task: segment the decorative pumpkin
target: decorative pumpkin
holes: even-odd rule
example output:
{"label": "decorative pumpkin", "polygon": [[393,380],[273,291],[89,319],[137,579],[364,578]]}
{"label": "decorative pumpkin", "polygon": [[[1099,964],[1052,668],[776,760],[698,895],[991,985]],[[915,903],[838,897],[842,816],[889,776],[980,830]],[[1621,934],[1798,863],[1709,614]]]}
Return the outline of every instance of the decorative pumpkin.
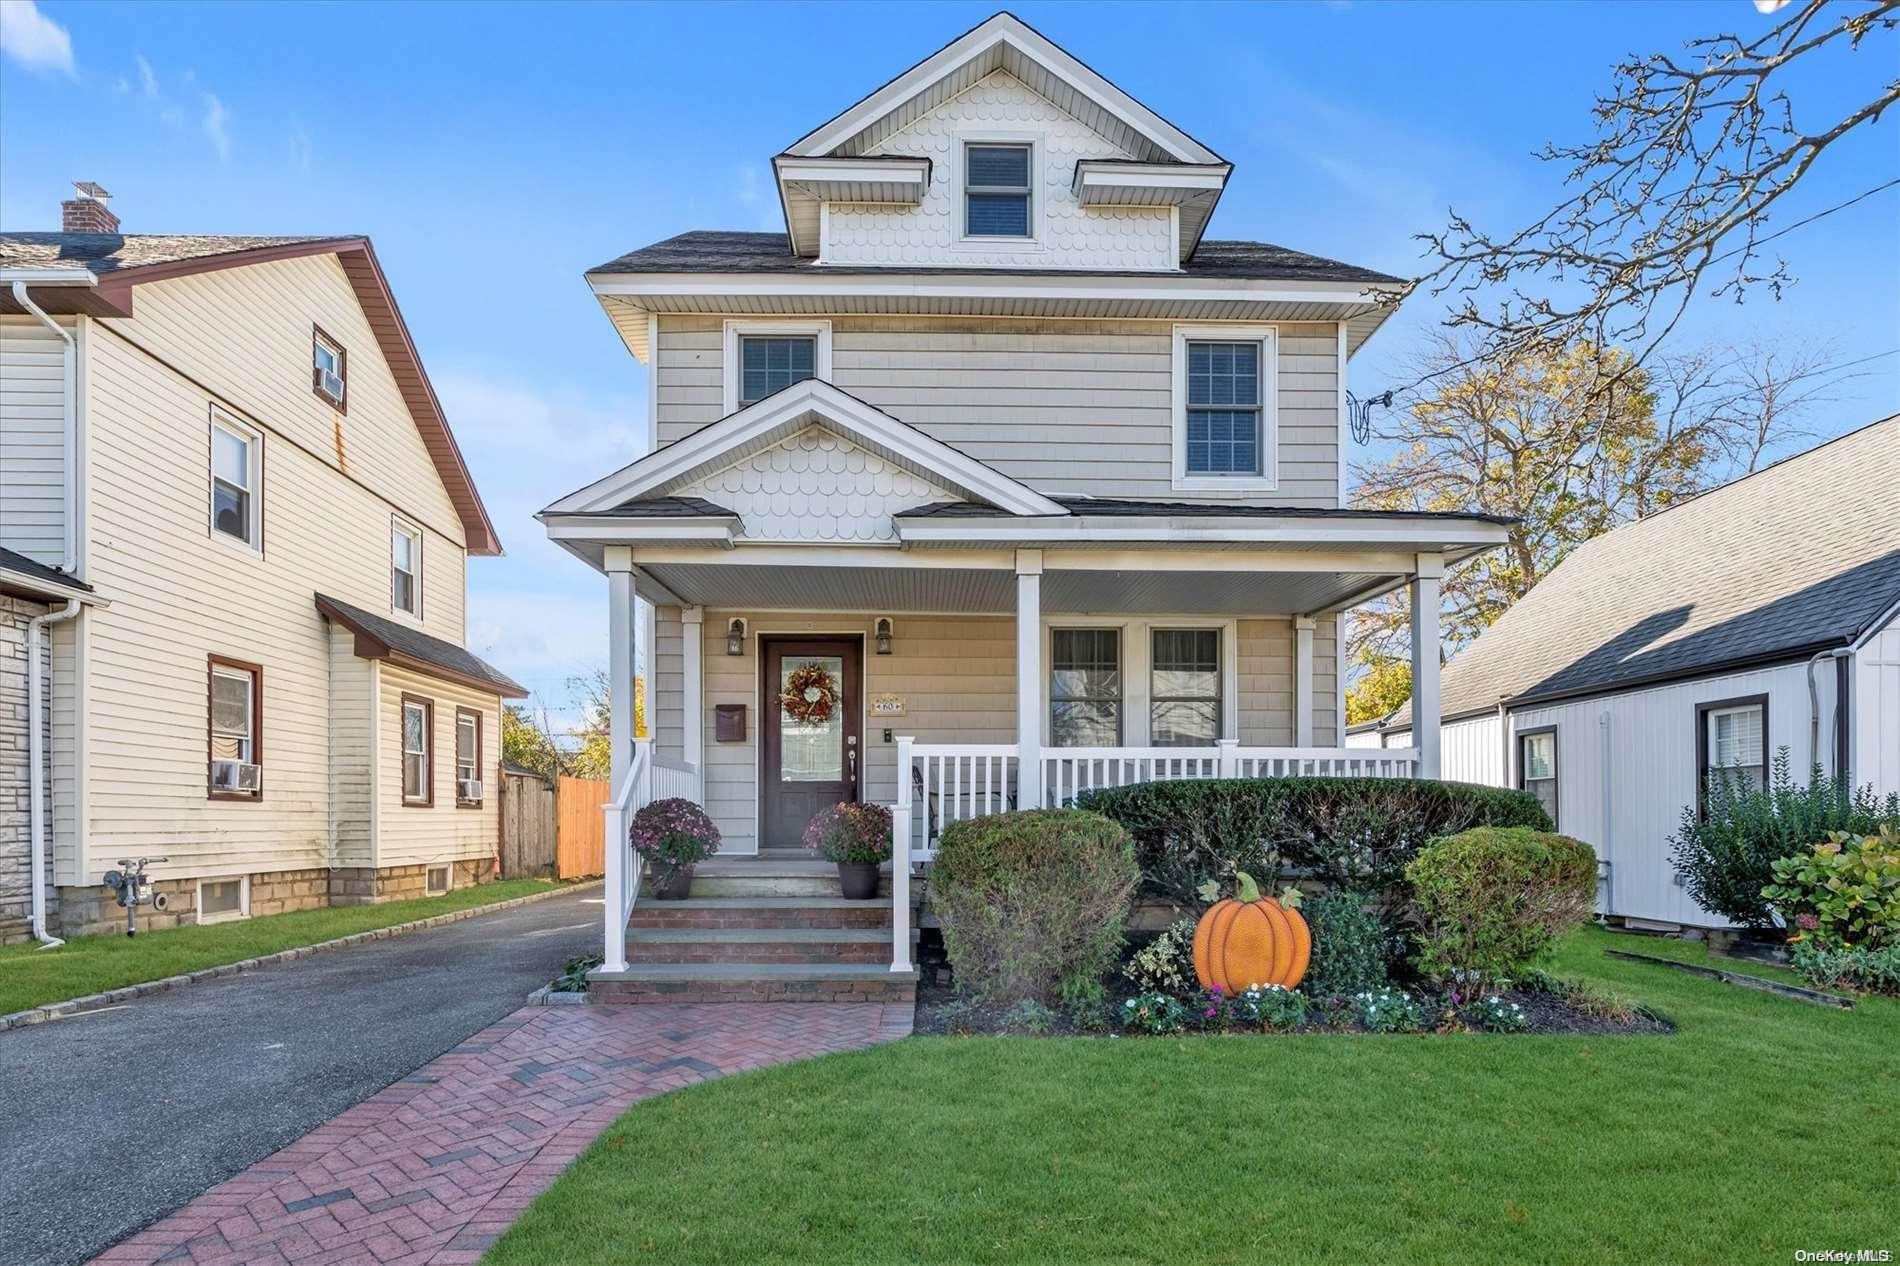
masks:
{"label": "decorative pumpkin", "polygon": [[1203,914],[1196,927],[1193,955],[1197,976],[1203,989],[1218,986],[1231,995],[1257,985],[1277,984],[1291,990],[1302,980],[1309,962],[1311,943],[1308,926],[1298,911],[1298,889],[1288,888],[1284,901],[1261,897],[1256,881],[1243,871],[1237,874],[1237,899],[1220,899]]}

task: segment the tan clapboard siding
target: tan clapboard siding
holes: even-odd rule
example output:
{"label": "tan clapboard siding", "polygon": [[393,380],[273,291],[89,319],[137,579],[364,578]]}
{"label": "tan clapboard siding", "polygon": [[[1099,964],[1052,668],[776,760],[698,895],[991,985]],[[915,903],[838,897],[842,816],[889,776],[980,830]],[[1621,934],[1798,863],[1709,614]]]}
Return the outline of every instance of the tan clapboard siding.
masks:
{"label": "tan clapboard siding", "polygon": [[[1176,500],[1222,500],[1218,495],[1172,489],[1172,325],[1156,321],[1077,321],[835,316],[832,322],[832,380],[837,386],[1043,492]],[[1277,505],[1326,507],[1338,504],[1337,332],[1331,324],[1281,323],[1278,395],[1280,487],[1250,498]],[[722,408],[723,321],[715,316],[661,316],[656,360],[659,442],[669,444],[718,419]]]}
{"label": "tan clapboard siding", "polygon": [[[440,863],[493,856],[498,848],[498,785],[499,701],[497,697],[385,664],[379,664],[377,767],[379,790],[377,867]],[[433,701],[434,757],[432,771],[435,803],[427,808],[402,803],[401,740],[401,701],[404,693]],[[484,799],[480,808],[461,808],[456,805],[454,777],[455,708],[469,708],[482,714],[483,748],[481,759]]]}
{"label": "tan clapboard siding", "polygon": [[50,750],[52,764],[51,801],[55,884],[72,884],[81,870],[77,826],[79,818],[79,728],[81,671],[79,665],[83,647],[90,641],[89,623],[94,613],[85,611],[75,620],[54,625],[47,631],[52,673],[51,696],[48,706],[52,730]]}
{"label": "tan clapboard siding", "polygon": [[679,607],[655,607],[654,645],[647,657],[647,730],[653,741],[655,755],[670,766],[679,767],[687,759],[683,747],[684,693],[684,628]]}
{"label": "tan clapboard siding", "polygon": [[336,866],[361,867],[374,865],[374,717],[375,665],[354,655],[354,635],[332,626],[327,637],[329,682],[330,827]]}
{"label": "tan clapboard siding", "polygon": [[[140,286],[135,293],[135,320],[122,324],[127,333],[326,462],[346,471],[440,535],[462,545],[462,527],[345,274],[334,256],[322,255],[234,268]],[[311,390],[312,326],[320,326],[347,351],[347,413],[339,413]]]}
{"label": "tan clapboard siding", "polygon": [[32,317],[0,317],[0,544],[46,565],[59,566],[64,557],[65,387],[66,343]]}
{"label": "tan clapboard siding", "polygon": [[[326,865],[330,858],[330,660],[333,650],[313,600],[318,591],[375,612],[389,612],[390,502],[277,433],[264,435],[262,556],[211,534],[207,527],[210,397],[206,391],[108,331],[89,340],[89,579],[113,604],[87,616],[88,835],[81,882],[90,882],[127,851],[172,857],[161,875],[227,874]],[[206,800],[206,655],[214,652],[264,666],[264,798],[256,803]],[[452,642],[463,639],[463,557],[457,520],[425,509],[411,515],[428,526],[445,521],[458,535],[425,531],[423,628]],[[350,417],[364,431],[397,429],[399,416],[364,407]],[[231,396],[254,367],[230,367],[215,389]],[[421,446],[404,412],[398,434],[420,454]],[[257,421],[273,428],[281,415],[261,411]]]}

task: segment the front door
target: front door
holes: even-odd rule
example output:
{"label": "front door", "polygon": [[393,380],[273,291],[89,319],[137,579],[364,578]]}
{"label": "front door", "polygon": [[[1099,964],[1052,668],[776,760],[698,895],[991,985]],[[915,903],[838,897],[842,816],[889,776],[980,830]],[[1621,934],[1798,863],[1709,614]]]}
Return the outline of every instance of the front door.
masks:
{"label": "front door", "polygon": [[861,639],[763,638],[763,779],[760,844],[764,847],[798,847],[811,817],[826,807],[859,799]]}

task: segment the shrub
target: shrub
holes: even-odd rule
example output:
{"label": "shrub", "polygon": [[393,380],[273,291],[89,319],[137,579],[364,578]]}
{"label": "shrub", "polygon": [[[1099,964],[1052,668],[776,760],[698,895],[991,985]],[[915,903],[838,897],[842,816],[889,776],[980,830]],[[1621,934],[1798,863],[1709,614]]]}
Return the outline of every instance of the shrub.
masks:
{"label": "shrub", "polygon": [[1817,940],[1807,940],[1795,944],[1790,952],[1793,969],[1818,988],[1849,988],[1869,992],[1900,995],[1900,943],[1891,943],[1879,948],[1825,943]]}
{"label": "shrub", "polygon": [[1763,890],[1775,883],[1774,862],[1804,852],[1836,830],[1861,835],[1876,834],[1882,823],[1900,824],[1900,793],[1878,799],[1870,787],[1858,789],[1813,770],[1806,785],[1792,781],[1786,748],[1776,754],[1770,784],[1760,789],[1718,779],[1708,790],[1705,812],[1692,805],[1683,809],[1679,831],[1671,840],[1671,861],[1688,894],[1702,907],[1747,927],[1772,928],[1775,917]]}
{"label": "shrub", "polygon": [[810,820],[804,834],[804,844],[830,862],[880,864],[890,859],[892,846],[892,815],[890,809],[882,805],[845,802],[822,810]]}
{"label": "shrub", "polygon": [[1406,869],[1424,925],[1418,964],[1426,973],[1455,983],[1466,997],[1495,990],[1547,951],[1558,938],[1590,918],[1597,886],[1596,858],[1588,845],[1564,836],[1522,828],[1482,828],[1435,840]]}
{"label": "shrub", "polygon": [[1001,1018],[1001,1028],[1008,1033],[1035,1036],[1047,1035],[1053,1032],[1057,1023],[1057,1015],[1051,1009],[1032,999],[1024,998],[1012,1005]]}
{"label": "shrub", "polygon": [[1303,911],[1312,934],[1312,955],[1302,989],[1315,996],[1350,996],[1382,987],[1387,981],[1386,960],[1387,934],[1377,915],[1369,908],[1370,897],[1355,889],[1335,889],[1306,902]]}
{"label": "shrub", "polygon": [[1128,832],[1105,817],[1077,810],[1032,810],[959,821],[944,829],[930,880],[931,899],[941,924],[945,947],[960,986],[994,1003],[1030,998],[1046,1003],[1083,993],[1106,973],[1118,953],[1138,873]]}
{"label": "shrub", "polygon": [[1423,1011],[1417,1000],[1403,990],[1384,988],[1379,990],[1362,992],[1353,999],[1359,1022],[1372,1033],[1407,1033],[1416,1031],[1422,1026]]}
{"label": "shrub", "polygon": [[1198,983],[1193,958],[1193,943],[1197,924],[1195,920],[1184,918],[1176,922],[1131,957],[1123,969],[1123,976],[1141,992],[1158,992],[1181,996],[1191,993]]}
{"label": "shrub", "polygon": [[668,877],[714,854],[719,848],[721,837],[719,830],[702,807],[685,798],[666,798],[650,802],[634,815],[629,830],[629,841],[634,852],[648,864],[658,881],[664,882]]}
{"label": "shrub", "polygon": [[1886,823],[1877,835],[1858,836],[1836,831],[1810,851],[1773,861],[1774,882],[1763,889],[1763,896],[1788,924],[1796,929],[1790,941],[1813,939],[1832,945],[1876,949],[1900,942],[1900,830]]}
{"label": "shrub", "polygon": [[1166,781],[1083,791],[1076,804],[1122,822],[1135,837],[1145,890],[1190,904],[1200,886],[1211,879],[1224,887],[1240,869],[1254,875],[1264,890],[1276,887],[1282,862],[1333,882],[1382,892],[1397,889],[1406,863],[1432,838],[1479,826],[1523,826],[1551,830],[1549,817],[1534,797],[1522,791],[1423,780],[1380,778],[1265,778]]}

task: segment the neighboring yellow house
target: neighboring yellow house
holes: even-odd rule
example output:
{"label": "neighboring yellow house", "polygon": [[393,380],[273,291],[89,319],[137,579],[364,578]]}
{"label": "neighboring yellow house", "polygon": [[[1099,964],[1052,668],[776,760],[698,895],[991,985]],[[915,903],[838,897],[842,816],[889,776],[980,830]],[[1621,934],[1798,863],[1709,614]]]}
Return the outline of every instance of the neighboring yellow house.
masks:
{"label": "neighboring yellow house", "polygon": [[81,186],[59,233],[0,232],[0,653],[0,713],[0,941],[102,930],[123,918],[101,877],[124,858],[149,857],[170,909],[140,914],[145,927],[413,894],[492,878],[498,844],[499,706],[524,690],[465,650],[465,559],[501,548],[367,239],[121,235],[98,186]]}

